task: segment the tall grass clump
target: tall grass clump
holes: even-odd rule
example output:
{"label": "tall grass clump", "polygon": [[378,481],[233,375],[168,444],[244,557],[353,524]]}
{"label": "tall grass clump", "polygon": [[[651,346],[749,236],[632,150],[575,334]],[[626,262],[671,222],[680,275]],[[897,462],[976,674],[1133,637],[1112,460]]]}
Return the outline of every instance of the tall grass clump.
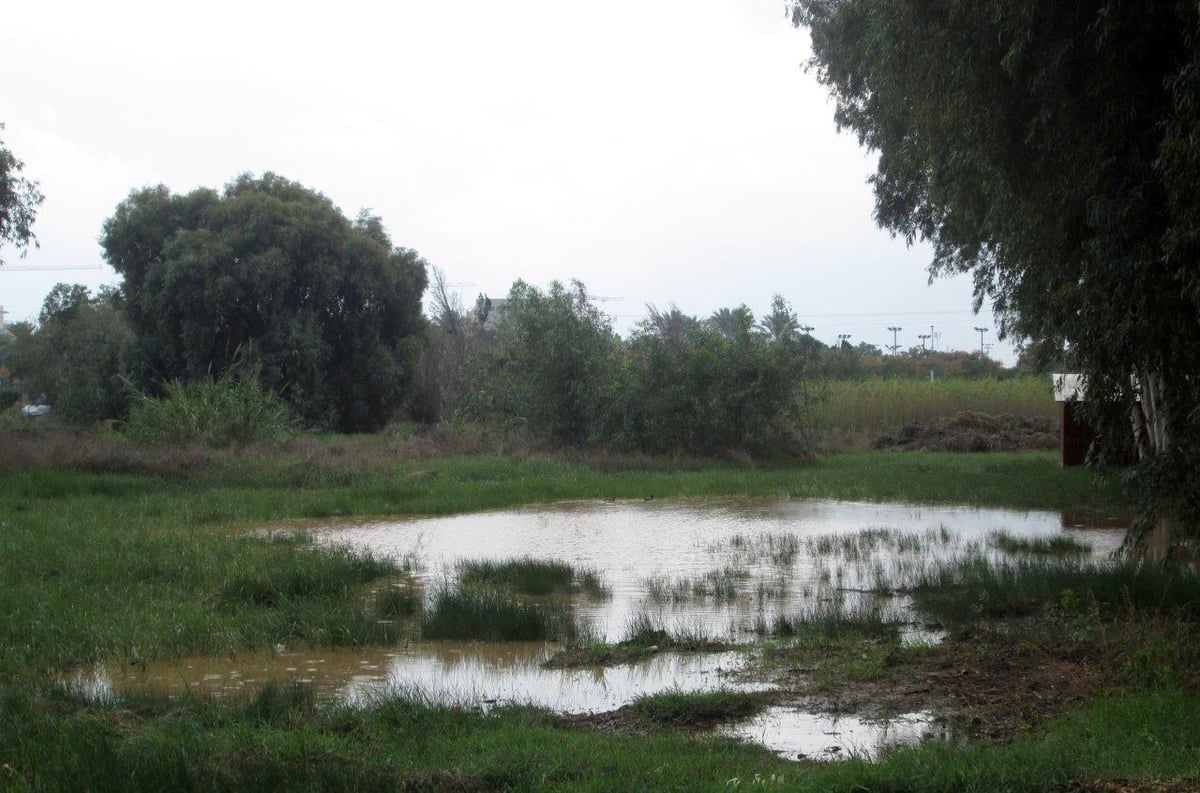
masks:
{"label": "tall grass clump", "polygon": [[218,591],[218,602],[228,606],[248,605],[274,607],[302,599],[341,598],[358,593],[365,584],[400,573],[398,567],[389,560],[378,558],[368,553],[347,548],[333,548],[315,552],[304,552],[279,556],[271,561],[236,573],[228,579]]}
{"label": "tall grass clump", "polygon": [[1017,536],[1007,531],[996,531],[989,535],[989,545],[1010,555],[1061,556],[1087,556],[1093,551],[1091,544],[1069,537],[1060,535],[1030,538]]}
{"label": "tall grass clump", "polygon": [[828,640],[844,638],[860,638],[864,637],[881,638],[895,636],[898,630],[896,625],[885,621],[882,608],[878,602],[874,601],[848,606],[841,599],[825,600],[790,614],[779,613],[772,618],[756,617],[754,631],[760,635],[782,638],[799,638]]}
{"label": "tall grass clump", "polygon": [[1169,617],[1190,622],[1200,620],[1200,576],[1190,569],[1128,560],[1096,564],[1077,558],[1023,558],[995,563],[977,556],[938,564],[922,572],[910,588],[915,603],[921,611],[943,621],[961,623],[979,619],[996,619],[1034,615],[1055,607],[1071,611],[1089,610],[1102,619],[1127,614]]}
{"label": "tall grass clump", "polygon": [[295,426],[295,420],[285,402],[271,391],[265,391],[254,371],[240,376],[231,369],[216,378],[203,378],[184,383],[176,381],[164,384],[162,396],[140,395],[133,406],[124,432],[130,437],[143,442],[204,445],[216,448],[279,440],[287,436]]}
{"label": "tall grass clump", "polygon": [[481,586],[501,587],[521,595],[536,596],[582,592],[592,597],[606,597],[612,594],[596,571],[588,569],[576,569],[567,563],[553,560],[539,560],[527,557],[518,559],[494,561],[490,560],[472,560],[459,563],[460,582],[466,586]]}
{"label": "tall grass clump", "polygon": [[420,620],[420,631],[423,638],[474,641],[573,641],[586,632],[567,607],[522,602],[510,593],[483,587],[447,587],[436,591]]}
{"label": "tall grass clump", "polygon": [[678,690],[669,690],[654,694],[640,695],[629,704],[629,711],[658,726],[671,727],[692,727],[717,724],[749,717],[761,709],[764,702],[763,696],[757,693],[722,690],[703,692],[686,692]]}

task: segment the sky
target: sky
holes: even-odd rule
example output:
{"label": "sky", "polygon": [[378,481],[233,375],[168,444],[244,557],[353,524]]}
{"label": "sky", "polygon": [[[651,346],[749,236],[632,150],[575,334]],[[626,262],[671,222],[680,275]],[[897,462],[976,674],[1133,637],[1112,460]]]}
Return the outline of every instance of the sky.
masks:
{"label": "sky", "polygon": [[646,315],[647,303],[701,317],[742,303],[761,316],[781,294],[820,341],[892,345],[907,349],[932,331],[937,349],[979,350],[982,334],[991,356],[1010,364],[1016,359],[986,309],[973,315],[970,278],[928,279],[929,248],[895,239],[875,225],[869,177],[876,161],[849,132],[838,134],[828,93],[804,67],[809,57],[808,32],[791,27],[782,0],[620,0],[587,4],[547,0],[457,3],[422,0],[311,2],[40,2],[11,4],[0,32],[2,138],[46,196],[34,228],[40,244],[22,259],[10,245],[1,249],[0,298],[8,322],[34,319],[54,283],[119,284],[97,242],[104,222],[133,189],[162,183],[178,194],[200,187],[220,188],[240,173],[274,172],[326,195],[351,218],[364,208],[381,217],[395,244],[414,250],[443,273],[467,306],[481,293],[501,298],[517,278],[543,287],[553,280],[581,280],[624,334]]}

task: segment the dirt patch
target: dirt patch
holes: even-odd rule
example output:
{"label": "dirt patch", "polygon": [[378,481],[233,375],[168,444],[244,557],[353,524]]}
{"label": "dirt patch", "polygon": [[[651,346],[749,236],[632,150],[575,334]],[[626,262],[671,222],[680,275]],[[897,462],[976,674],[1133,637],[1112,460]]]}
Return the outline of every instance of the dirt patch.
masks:
{"label": "dirt patch", "polygon": [[[906,647],[891,641],[860,640],[818,645],[781,645],[770,650],[742,673],[749,679],[772,682],[778,688],[760,695],[762,704],[792,705],[814,713],[884,719],[906,713],[929,712],[954,735],[1001,744],[1079,706],[1106,686],[1095,642],[1074,634],[1063,626],[1032,619],[952,635],[933,647]],[[627,706],[616,711],[560,717],[560,724],[577,729],[645,733],[663,728]],[[713,726],[709,722],[686,725],[700,730]]]}
{"label": "dirt patch", "polygon": [[970,411],[965,411],[928,423],[916,422],[904,425],[898,432],[881,435],[870,446],[877,450],[911,450],[961,452],[1015,451],[1037,449],[1056,449],[1059,445],[1059,422],[1051,418],[1032,418],[1007,415],[991,415]]}

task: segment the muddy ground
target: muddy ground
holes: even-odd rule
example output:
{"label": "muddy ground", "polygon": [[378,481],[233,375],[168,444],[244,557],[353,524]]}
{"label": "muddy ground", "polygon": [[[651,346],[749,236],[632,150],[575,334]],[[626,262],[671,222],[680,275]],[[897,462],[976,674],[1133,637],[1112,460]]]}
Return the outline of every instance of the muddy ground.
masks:
{"label": "muddy ground", "polygon": [[[816,644],[782,644],[764,649],[761,656],[743,672],[748,678],[772,682],[776,689],[763,696],[760,705],[792,705],[811,712],[879,719],[915,712],[933,712],[941,732],[1001,744],[1083,704],[1107,685],[1099,668],[1100,654],[1093,641],[1059,625],[1047,626],[1044,621],[1015,621],[948,635],[937,645],[905,646],[893,640],[856,639]],[[656,728],[629,706],[613,712],[562,717],[566,723],[577,728],[642,732]],[[714,725],[704,718],[689,727],[706,730]]]}
{"label": "muddy ground", "polygon": [[965,411],[926,424],[917,422],[907,424],[895,432],[881,435],[872,442],[871,447],[877,450],[912,450],[958,452],[984,452],[1017,451],[1035,449],[1055,449],[1059,447],[1059,421],[1049,418],[1031,418],[1008,415],[991,415],[970,411]]}

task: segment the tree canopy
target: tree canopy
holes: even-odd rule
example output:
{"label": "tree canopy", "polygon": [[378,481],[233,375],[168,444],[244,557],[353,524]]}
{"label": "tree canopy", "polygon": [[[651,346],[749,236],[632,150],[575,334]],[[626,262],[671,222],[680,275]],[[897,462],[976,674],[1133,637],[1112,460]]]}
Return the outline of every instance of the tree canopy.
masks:
{"label": "tree canopy", "polygon": [[[20,175],[25,164],[15,157],[0,138],[0,244],[11,243],[23,252],[31,244],[37,245],[32,228],[38,208],[44,199],[36,181],[31,181]],[[0,122],[0,131],[4,130],[4,124]],[[0,266],[4,263],[0,256]]]}
{"label": "tree canopy", "polygon": [[1130,415],[1135,417],[1137,447],[1147,462],[1149,505],[1160,516],[1169,513],[1195,531],[1200,507],[1200,488],[1186,482],[1200,460],[1200,173],[1197,134],[1200,130],[1200,10],[1194,2],[1094,0],[1066,3],[1009,0],[794,0],[793,21],[812,30],[814,71],[836,99],[835,121],[880,156],[873,182],[878,223],[908,240],[933,243],[932,273],[971,272],[978,302],[992,300],[1006,332],[1070,354],[1071,364],[1087,375],[1089,403],[1111,420],[1112,434],[1129,435]]}
{"label": "tree canopy", "polygon": [[309,425],[348,431],[366,431],[382,427],[411,394],[425,327],[420,305],[426,284],[426,264],[414,251],[393,246],[379,218],[363,213],[351,222],[325,196],[271,173],[259,177],[240,175],[220,193],[206,188],[175,196],[163,185],[134,191],[105,223],[101,241],[107,260],[123,277],[125,307],[144,359],[138,377],[143,386],[219,375],[240,359],[259,373],[264,386],[280,393]]}

